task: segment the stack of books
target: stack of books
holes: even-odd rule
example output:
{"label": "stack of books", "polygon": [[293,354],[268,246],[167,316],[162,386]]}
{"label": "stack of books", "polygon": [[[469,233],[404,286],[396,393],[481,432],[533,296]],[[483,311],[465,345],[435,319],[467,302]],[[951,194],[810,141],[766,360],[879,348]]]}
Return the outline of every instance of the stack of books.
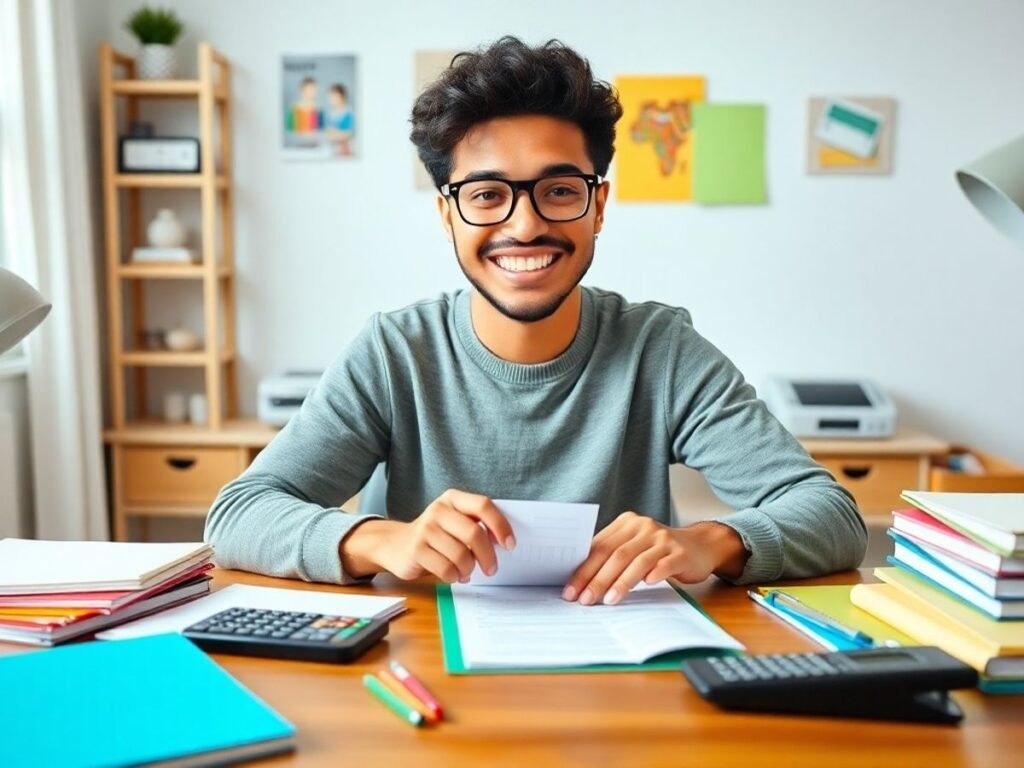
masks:
{"label": "stack of books", "polygon": [[993,692],[1024,692],[1024,494],[905,492],[901,496],[914,507],[895,511],[889,534],[894,541],[894,554],[888,559],[893,567],[874,570],[882,584],[859,585],[851,591],[851,602],[925,645],[936,645],[978,669],[983,677],[981,688]]}
{"label": "stack of books", "polygon": [[1,539],[0,544],[0,641],[50,646],[193,600],[209,592],[212,549],[204,543],[141,543],[73,542],[15,539]]}

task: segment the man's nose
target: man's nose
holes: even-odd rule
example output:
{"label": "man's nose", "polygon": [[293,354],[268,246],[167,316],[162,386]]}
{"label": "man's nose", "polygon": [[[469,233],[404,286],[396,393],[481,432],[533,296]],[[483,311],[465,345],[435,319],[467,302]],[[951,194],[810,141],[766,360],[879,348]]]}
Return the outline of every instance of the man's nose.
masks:
{"label": "man's nose", "polygon": [[518,190],[514,209],[510,217],[503,226],[503,231],[520,242],[529,242],[548,231],[548,222],[537,213],[529,194],[527,190]]}

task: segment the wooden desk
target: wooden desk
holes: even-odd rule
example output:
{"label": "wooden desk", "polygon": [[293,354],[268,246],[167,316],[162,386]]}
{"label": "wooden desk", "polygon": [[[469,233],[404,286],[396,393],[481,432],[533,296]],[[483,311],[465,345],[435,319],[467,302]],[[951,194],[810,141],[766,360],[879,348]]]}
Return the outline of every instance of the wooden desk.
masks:
{"label": "wooden desk", "polygon": [[[298,727],[297,752],[270,762],[320,766],[451,768],[455,766],[586,766],[741,766],[748,768],[775,766],[928,766],[1019,766],[1024,742],[1024,697],[986,697],[973,690],[955,694],[967,717],[959,727],[720,712],[702,700],[676,672],[500,676],[448,676],[443,670],[433,586],[425,581],[408,585],[381,576],[373,586],[349,591],[407,595],[409,611],[393,621],[387,640],[350,667],[217,656],[217,661]],[[752,652],[789,652],[821,649],[752,603],[744,590],[713,581],[690,590],[710,614]],[[402,723],[362,689],[361,676],[385,666],[390,658],[398,659],[422,679],[444,704],[448,720],[435,727],[415,729]],[[216,571],[215,585],[239,583],[328,590],[341,588],[285,581],[230,571]],[[866,571],[835,575],[821,583],[850,583],[873,580]]]}

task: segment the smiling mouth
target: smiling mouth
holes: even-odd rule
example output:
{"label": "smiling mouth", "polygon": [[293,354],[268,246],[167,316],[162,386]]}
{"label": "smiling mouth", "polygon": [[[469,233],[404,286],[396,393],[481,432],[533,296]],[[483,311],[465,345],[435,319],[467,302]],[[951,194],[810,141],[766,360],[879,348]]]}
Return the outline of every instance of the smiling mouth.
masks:
{"label": "smiling mouth", "polygon": [[506,272],[519,273],[537,272],[549,268],[562,257],[562,252],[553,252],[548,254],[527,256],[512,256],[502,255],[489,257],[490,261]]}

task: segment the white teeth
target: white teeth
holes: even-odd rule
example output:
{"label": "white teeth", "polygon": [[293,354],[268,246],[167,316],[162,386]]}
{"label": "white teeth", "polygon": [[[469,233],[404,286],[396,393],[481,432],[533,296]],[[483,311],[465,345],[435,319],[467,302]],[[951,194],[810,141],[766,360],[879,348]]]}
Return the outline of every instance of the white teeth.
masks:
{"label": "white teeth", "polygon": [[555,258],[555,253],[539,256],[522,257],[498,256],[496,259],[497,264],[504,270],[514,272],[521,272],[534,271],[545,268],[551,264]]}

